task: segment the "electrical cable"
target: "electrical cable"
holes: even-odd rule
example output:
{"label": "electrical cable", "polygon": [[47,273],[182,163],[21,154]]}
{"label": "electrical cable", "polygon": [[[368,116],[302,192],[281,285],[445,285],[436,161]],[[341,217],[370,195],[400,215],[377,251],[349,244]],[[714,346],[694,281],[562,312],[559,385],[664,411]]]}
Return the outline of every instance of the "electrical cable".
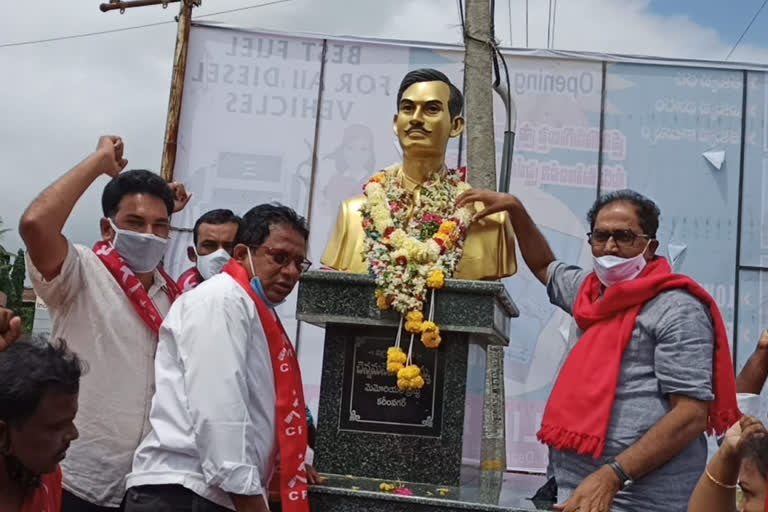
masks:
{"label": "electrical cable", "polygon": [[[93,32],[77,34],[41,39],[0,44],[0,48],[12,47],[30,45],[81,38],[103,35],[120,32],[140,29],[167,24],[176,23],[173,19],[166,21],[151,23],[140,25]],[[292,1],[290,0],[274,0],[265,3],[223,11],[194,16],[193,19],[197,19],[225,14],[277,4]]]}
{"label": "electrical cable", "polygon": [[726,62],[731,56],[753,24],[768,2],[768,0],[764,0],[761,6],[756,12],[738,39],[725,58]]}

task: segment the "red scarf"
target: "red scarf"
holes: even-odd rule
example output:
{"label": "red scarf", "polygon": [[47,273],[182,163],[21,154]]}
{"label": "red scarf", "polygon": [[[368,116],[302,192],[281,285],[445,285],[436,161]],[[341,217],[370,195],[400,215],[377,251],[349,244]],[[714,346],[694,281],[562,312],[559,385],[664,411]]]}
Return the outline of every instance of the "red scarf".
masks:
{"label": "red scarf", "polygon": [[202,277],[199,272],[196,266],[193,266],[185,271],[179,278],[177,282],[177,285],[181,292],[184,293],[194,288],[203,281]]}
{"label": "red scarf", "polygon": [[56,471],[49,474],[43,475],[40,487],[36,489],[33,495],[22,505],[21,512],[60,512],[61,508],[62,488],[62,473],[60,467],[57,466]]}
{"label": "red scarf", "polygon": [[[146,324],[153,330],[158,333],[163,320],[162,316],[144,288],[134,273],[114,249],[112,245],[104,241],[99,241],[94,246],[93,250],[115,279],[123,290],[137,313]],[[159,265],[157,270],[165,280],[165,290],[171,303],[179,296],[179,290],[175,283]]]}
{"label": "red scarf", "polygon": [[601,284],[594,272],[589,275],[580,289],[573,308],[573,316],[583,334],[570,353],[558,377],[547,404],[538,437],[540,441],[559,450],[571,450],[598,458],[602,455],[616,392],[622,357],[631,337],[637,316],[647,301],[669,289],[684,289],[709,307],[714,324],[715,344],[713,356],[713,389],[715,397],[709,404],[708,432],[720,434],[741,417],[737,404],[734,372],[725,326],[716,303],[704,289],[689,277],[673,273],[666,259],[658,257],[649,263],[637,278],[606,288],[601,298]]}
{"label": "red scarf", "polygon": [[301,374],[295,351],[276,314],[267,307],[251,288],[247,272],[238,262],[232,260],[223,268],[222,273],[229,274],[248,293],[255,305],[269,345],[275,384],[276,400],[276,415],[280,460],[280,491],[282,510],[286,512],[309,512],[308,489],[304,458],[307,450],[307,435],[308,427]]}

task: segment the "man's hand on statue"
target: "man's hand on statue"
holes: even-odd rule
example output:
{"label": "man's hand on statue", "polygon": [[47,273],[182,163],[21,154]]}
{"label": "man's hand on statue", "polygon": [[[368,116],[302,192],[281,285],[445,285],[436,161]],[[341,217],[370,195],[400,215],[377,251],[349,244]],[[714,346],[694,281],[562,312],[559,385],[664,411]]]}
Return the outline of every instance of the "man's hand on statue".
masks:
{"label": "man's hand on statue", "polygon": [[326,479],[320,475],[314,467],[306,463],[305,468],[307,475],[308,483],[311,485],[316,485],[323,484]]}
{"label": "man's hand on statue", "polygon": [[457,199],[456,205],[459,207],[478,202],[483,203],[484,207],[482,210],[475,214],[473,220],[478,220],[492,214],[504,211],[509,211],[514,205],[517,200],[514,196],[509,194],[485,190],[472,189],[460,195]]}
{"label": "man's hand on statue", "polygon": [[555,510],[570,512],[609,512],[613,500],[619,490],[620,483],[617,475],[610,466],[605,465],[582,481],[573,494],[565,503],[554,505]]}
{"label": "man's hand on statue", "polygon": [[15,315],[10,309],[4,308],[0,308],[0,352],[4,351],[14,343],[21,336],[22,323],[21,318]]}
{"label": "man's hand on statue", "polygon": [[176,213],[182,210],[187,205],[193,195],[187,193],[183,184],[179,182],[173,182],[169,184],[174,196],[174,208],[173,212]]}

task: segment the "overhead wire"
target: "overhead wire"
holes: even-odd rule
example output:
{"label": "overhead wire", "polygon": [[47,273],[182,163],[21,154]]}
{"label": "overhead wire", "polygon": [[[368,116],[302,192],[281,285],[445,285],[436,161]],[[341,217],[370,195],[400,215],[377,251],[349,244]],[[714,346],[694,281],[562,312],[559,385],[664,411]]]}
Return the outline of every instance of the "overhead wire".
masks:
{"label": "overhead wire", "polygon": [[[22,46],[82,38],[90,37],[146,28],[174,23],[177,21],[174,20],[164,21],[132,26],[92,32],[60,36],[49,38],[15,42],[9,43],[1,43],[0,48]],[[195,16],[192,19],[196,19],[215,16],[277,4],[291,1],[293,0],[274,0],[260,4]]]}
{"label": "overhead wire", "polygon": [[764,0],[760,7],[755,13],[750,21],[736,42],[730,50],[725,58],[726,62],[728,60],[739,45],[744,37],[756,20],[757,18],[768,3],[768,0]]}

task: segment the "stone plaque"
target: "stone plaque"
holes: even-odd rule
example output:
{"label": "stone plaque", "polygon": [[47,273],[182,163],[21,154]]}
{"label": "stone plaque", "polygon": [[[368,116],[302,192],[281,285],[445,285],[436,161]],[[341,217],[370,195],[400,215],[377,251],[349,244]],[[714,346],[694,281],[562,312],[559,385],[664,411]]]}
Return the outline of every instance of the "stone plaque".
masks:
{"label": "stone plaque", "polygon": [[[368,432],[441,437],[443,385],[445,362],[440,349],[427,349],[417,337],[414,341],[412,360],[421,368],[425,384],[421,390],[399,391],[396,376],[388,374],[386,370],[387,349],[394,345],[394,332],[391,338],[360,336],[349,338],[346,343],[340,419],[340,429]],[[404,332],[401,347],[407,353],[410,336]]]}

